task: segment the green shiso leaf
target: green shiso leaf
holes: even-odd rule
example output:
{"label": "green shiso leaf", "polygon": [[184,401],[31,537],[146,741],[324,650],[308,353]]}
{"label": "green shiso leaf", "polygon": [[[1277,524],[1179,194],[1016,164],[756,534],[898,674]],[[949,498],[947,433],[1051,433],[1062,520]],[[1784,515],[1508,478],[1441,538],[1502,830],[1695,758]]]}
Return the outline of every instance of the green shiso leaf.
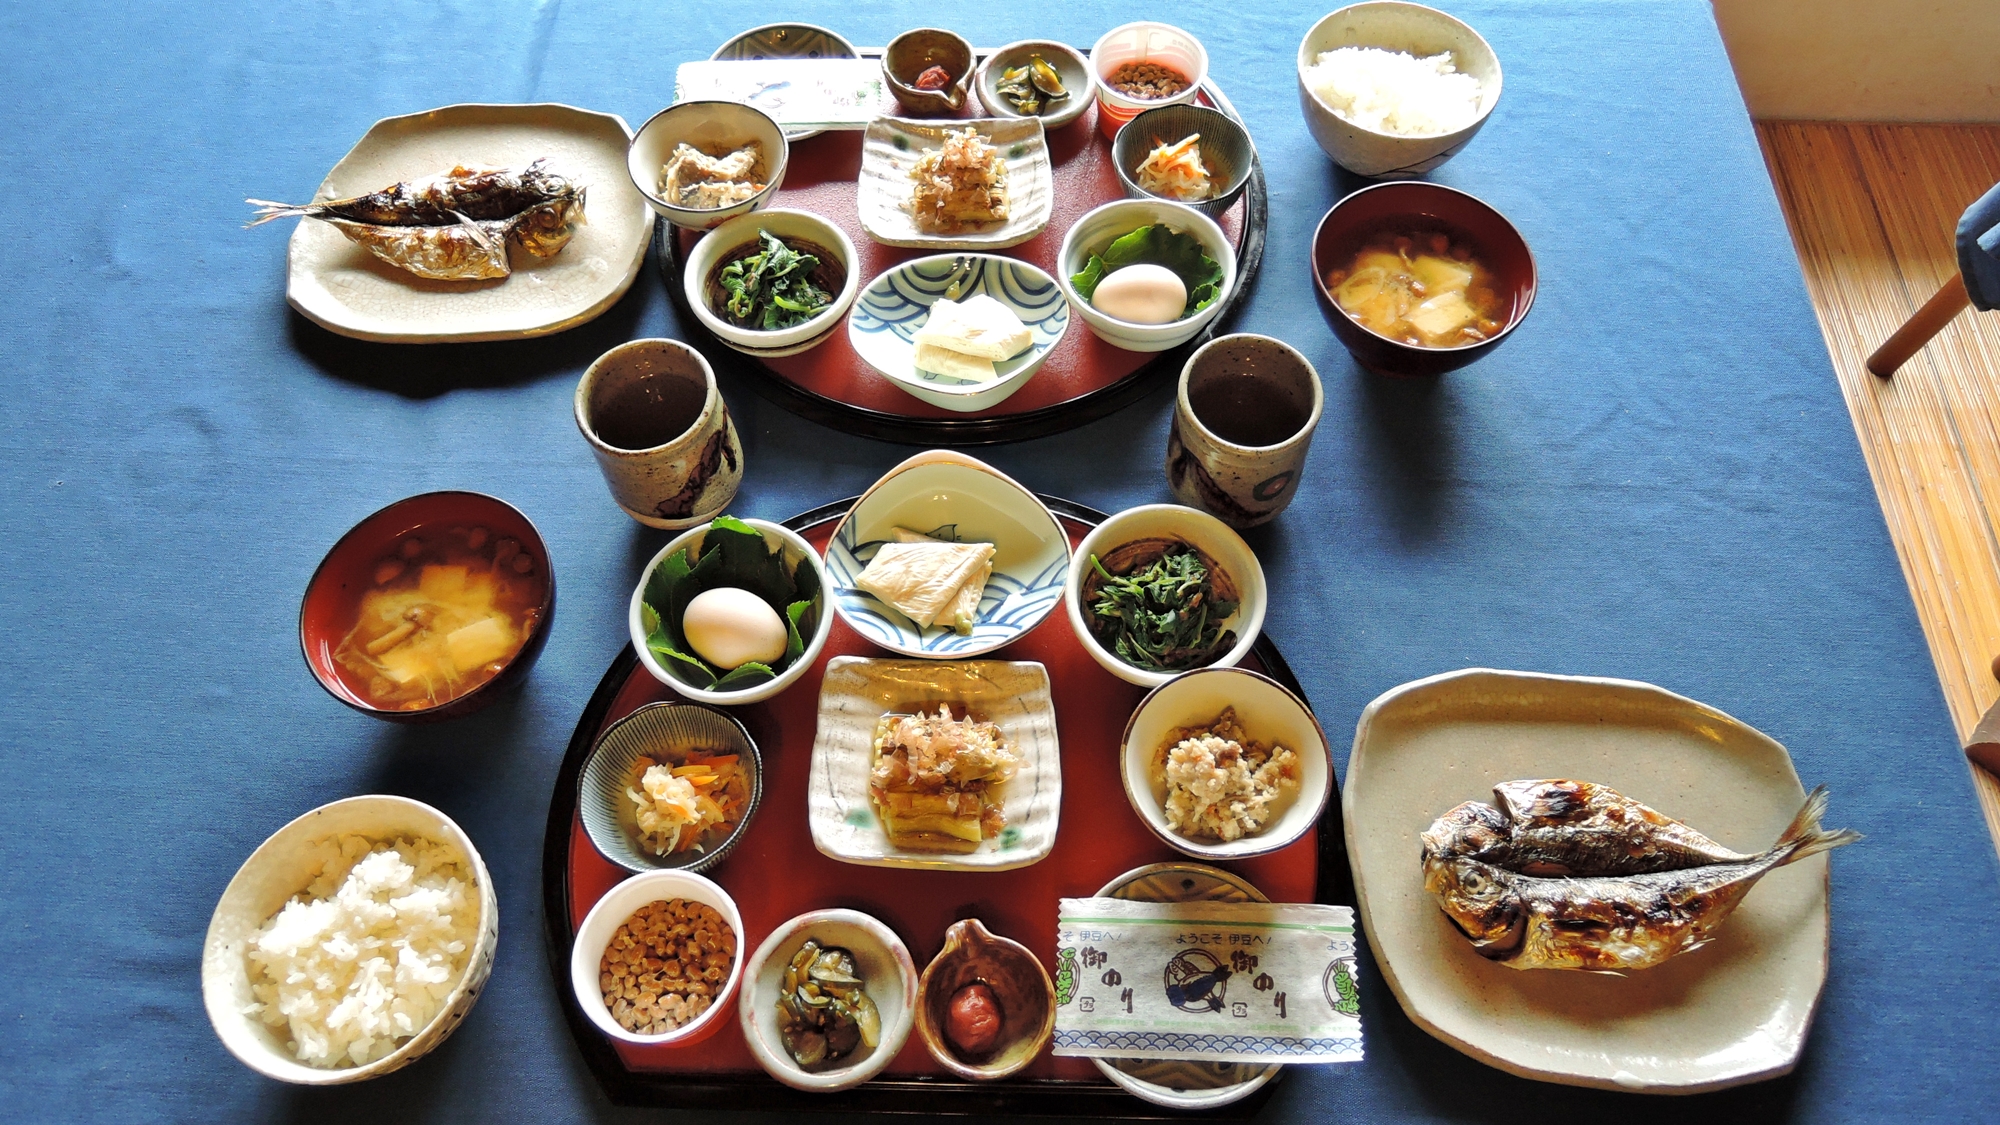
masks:
{"label": "green shiso leaf", "polygon": [[[816,627],[814,608],[821,588],[808,559],[787,575],[782,552],[770,549],[757,529],[731,516],[721,516],[710,523],[699,557],[691,562],[685,549],[668,556],[649,574],[642,597],[641,624],[648,630],[647,647],[670,674],[697,688],[744,688],[778,676],[804,653],[802,637]],[[698,594],[720,587],[736,587],[753,593],[788,621],[787,651],[775,666],[752,662],[725,672],[705,663],[687,643],[680,624],[688,604]]]}
{"label": "green shiso leaf", "polygon": [[1165,224],[1153,224],[1127,233],[1111,243],[1101,255],[1092,255],[1083,271],[1071,276],[1072,285],[1086,301],[1093,299],[1096,287],[1108,273],[1133,264],[1147,263],[1163,266],[1179,276],[1187,289],[1187,301],[1181,315],[1182,320],[1205,308],[1219,296],[1223,272],[1220,263],[1207,255],[1200,241],[1191,234],[1173,229]]}

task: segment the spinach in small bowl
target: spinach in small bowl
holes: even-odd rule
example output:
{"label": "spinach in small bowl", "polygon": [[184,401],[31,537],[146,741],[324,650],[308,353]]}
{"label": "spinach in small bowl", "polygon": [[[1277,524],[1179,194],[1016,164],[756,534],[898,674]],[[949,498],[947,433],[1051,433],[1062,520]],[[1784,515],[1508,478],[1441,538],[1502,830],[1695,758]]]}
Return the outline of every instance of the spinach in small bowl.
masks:
{"label": "spinach in small bowl", "polygon": [[1239,597],[1229,576],[1193,545],[1177,540],[1148,539],[1125,544],[1099,557],[1093,554],[1087,561],[1089,570],[1081,589],[1093,636],[1106,650],[1133,667],[1152,672],[1177,672],[1208,665],[1236,644],[1236,634],[1224,624],[1238,609]]}
{"label": "spinach in small bowl", "polygon": [[[783,675],[802,656],[823,612],[820,581],[809,554],[788,569],[782,548],[772,549],[757,529],[731,516],[720,516],[709,524],[696,551],[686,546],[662,559],[648,576],[641,596],[640,619],[648,649],[661,667],[678,680],[701,690],[730,691],[752,687]],[[783,655],[772,662],[748,662],[731,669],[718,669],[702,658],[689,643],[681,625],[689,603],[699,594],[726,586],[747,591],[771,607],[783,621],[787,634]]]}
{"label": "spinach in small bowl", "polygon": [[757,239],[720,264],[710,283],[710,304],[717,315],[733,326],[758,331],[778,331],[802,324],[831,307],[846,278],[837,256],[803,239],[781,239],[760,228]]}

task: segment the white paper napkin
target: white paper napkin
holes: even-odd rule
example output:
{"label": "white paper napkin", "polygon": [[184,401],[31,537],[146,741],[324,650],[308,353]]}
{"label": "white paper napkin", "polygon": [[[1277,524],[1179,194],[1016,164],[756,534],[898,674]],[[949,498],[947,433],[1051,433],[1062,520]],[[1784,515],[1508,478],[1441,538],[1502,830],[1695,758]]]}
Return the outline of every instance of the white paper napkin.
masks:
{"label": "white paper napkin", "polygon": [[1363,1057],[1353,913],[1349,907],[1305,904],[1199,902],[1160,903],[1100,898],[1060,900],[1057,943],[1055,1055],[1297,1064],[1359,1061]]}

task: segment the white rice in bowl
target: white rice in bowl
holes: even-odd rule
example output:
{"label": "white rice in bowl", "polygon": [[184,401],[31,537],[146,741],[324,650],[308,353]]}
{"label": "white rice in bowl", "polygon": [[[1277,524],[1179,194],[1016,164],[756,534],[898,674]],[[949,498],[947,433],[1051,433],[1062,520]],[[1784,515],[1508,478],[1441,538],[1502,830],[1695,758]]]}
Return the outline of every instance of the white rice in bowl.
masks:
{"label": "white rice in bowl", "polygon": [[1465,128],[1479,118],[1483,96],[1479,79],[1457,70],[1450,51],[1427,57],[1370,47],[1344,47],[1320,53],[1305,73],[1309,89],[1333,112],[1360,128],[1407,137],[1438,136]]}
{"label": "white rice in bowl", "polygon": [[385,1057],[436,1018],[464,971],[478,933],[480,909],[475,881],[455,848],[422,838],[380,843],[349,833],[315,844],[321,873],[250,938],[246,953],[254,1002],[245,1011],[289,1036],[287,1046],[302,1063],[331,1069],[363,1064]]}
{"label": "white rice in bowl", "polygon": [[1260,832],[1276,812],[1273,806],[1283,795],[1300,787],[1297,753],[1285,747],[1250,740],[1238,722],[1232,706],[1206,726],[1175,729],[1156,759],[1156,773],[1164,775],[1166,794],[1164,808],[1168,829],[1184,836],[1229,842]]}

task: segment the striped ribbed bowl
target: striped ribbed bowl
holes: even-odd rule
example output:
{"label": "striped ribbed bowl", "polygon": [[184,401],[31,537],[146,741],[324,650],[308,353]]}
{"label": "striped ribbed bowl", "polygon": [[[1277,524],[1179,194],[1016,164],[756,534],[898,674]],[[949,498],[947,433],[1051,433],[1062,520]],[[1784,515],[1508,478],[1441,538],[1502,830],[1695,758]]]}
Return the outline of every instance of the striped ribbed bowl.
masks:
{"label": "striped ribbed bowl", "polygon": [[[875,278],[857,298],[848,322],[849,340],[856,353],[871,367],[914,396],[949,410],[968,412],[990,409],[1023,387],[1061,341],[1070,321],[1068,304],[1055,278],[1031,264],[1006,257],[975,253],[952,253],[920,258],[895,266]],[[995,364],[996,376],[993,380],[968,380],[918,369],[913,361],[915,332],[927,321],[933,303],[958,284],[960,300],[984,293],[1014,311],[1034,337],[1030,348],[1019,355]]]}
{"label": "striped ribbed bowl", "polygon": [[[680,702],[658,702],[641,707],[614,724],[599,739],[580,773],[578,811],[588,837],[603,857],[635,874],[668,869],[702,873],[718,864],[741,837],[761,803],[762,784],[760,751],[743,726],[726,713],[703,705]],[[634,783],[635,765],[641,755],[663,764],[682,765],[693,750],[739,754],[739,766],[747,776],[749,795],[742,815],[726,838],[708,841],[698,848],[661,857],[640,844],[635,805],[625,791]]]}
{"label": "striped ribbed bowl", "polygon": [[[917,658],[962,659],[997,650],[1041,623],[1062,598],[1070,564],[1069,540],[1057,520],[1033,493],[989,465],[956,451],[934,450],[916,455],[890,471],[856,502],[830,540],[824,561],[838,614],[860,635],[883,648]],[[968,636],[938,625],[920,629],[911,619],[855,586],[855,579],[898,527],[953,541],[994,543],[993,571],[981,598],[977,623]]]}

